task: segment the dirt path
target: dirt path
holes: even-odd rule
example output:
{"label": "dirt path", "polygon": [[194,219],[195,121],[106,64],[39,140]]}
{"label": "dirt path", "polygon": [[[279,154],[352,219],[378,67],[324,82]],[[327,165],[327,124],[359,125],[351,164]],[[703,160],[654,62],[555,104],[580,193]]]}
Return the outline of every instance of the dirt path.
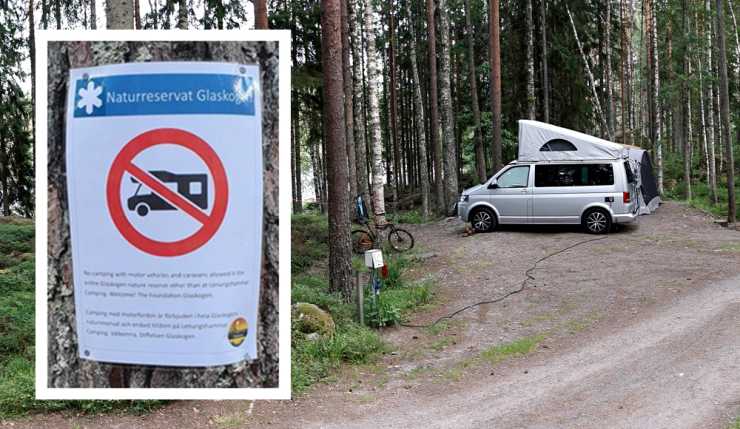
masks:
{"label": "dirt path", "polygon": [[[181,401],[148,416],[65,417],[61,415],[39,416],[15,423],[15,427],[146,428],[337,427],[618,427],[725,428],[740,412],[740,246],[740,233],[716,226],[703,214],[675,203],[665,203],[655,215],[641,217],[639,225],[629,226],[603,240],[583,244],[539,263],[527,290],[498,304],[477,306],[432,329],[396,328],[383,333],[394,349],[375,364],[345,369],[333,382],[324,384],[291,401],[237,402]],[[535,260],[592,237],[570,227],[518,227],[462,238],[463,224],[453,220],[410,227],[423,251],[438,254],[416,267],[410,275],[435,279],[439,304],[419,313],[413,323],[428,323],[465,305],[501,295],[517,287]]]}

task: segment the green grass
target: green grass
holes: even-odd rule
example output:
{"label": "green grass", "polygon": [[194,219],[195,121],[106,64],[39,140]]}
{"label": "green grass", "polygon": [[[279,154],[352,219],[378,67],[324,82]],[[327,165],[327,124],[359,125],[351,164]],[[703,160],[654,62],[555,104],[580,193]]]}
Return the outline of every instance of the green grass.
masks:
{"label": "green grass", "polygon": [[[432,284],[428,281],[410,283],[406,276],[412,262],[408,256],[387,254],[388,277],[384,281],[379,300],[374,304],[369,285],[365,285],[365,321],[368,326],[361,325],[357,322],[355,304],[345,302],[340,295],[329,290],[328,273],[314,268],[325,267],[328,254],[328,238],[326,217],[316,214],[293,215],[292,222],[292,303],[305,302],[314,304],[331,314],[336,326],[334,335],[311,339],[296,329],[292,330],[292,384],[294,392],[301,393],[314,384],[331,378],[342,365],[354,365],[371,363],[388,348],[379,335],[372,327],[392,325],[402,321],[414,309],[430,301],[432,297]],[[352,263],[355,270],[366,273],[362,258],[354,257]]]}
{"label": "green grass", "polygon": [[522,338],[514,341],[491,347],[481,352],[481,357],[485,360],[492,364],[497,364],[511,357],[523,356],[533,351],[540,342],[544,340],[544,335],[536,335]]}
{"label": "green grass", "polygon": [[733,423],[732,422],[728,428],[729,429],[740,429],[740,417],[739,417],[735,419]]}
{"label": "green grass", "polygon": [[12,218],[0,218],[0,288],[3,292],[0,296],[0,419],[17,417],[36,412],[64,411],[88,414],[117,411],[122,411],[137,414],[146,413],[163,405],[165,401],[35,401],[34,396],[34,275],[35,267],[33,255],[34,247],[34,227],[31,221]]}

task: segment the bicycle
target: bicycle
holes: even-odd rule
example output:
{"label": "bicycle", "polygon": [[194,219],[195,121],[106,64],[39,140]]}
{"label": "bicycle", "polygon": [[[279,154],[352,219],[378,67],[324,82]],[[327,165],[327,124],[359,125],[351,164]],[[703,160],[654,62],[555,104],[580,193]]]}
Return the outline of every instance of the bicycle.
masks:
{"label": "bicycle", "polygon": [[351,232],[352,244],[353,251],[357,254],[362,254],[366,251],[375,248],[379,244],[378,239],[383,231],[388,230],[386,238],[392,249],[400,252],[407,251],[413,248],[414,244],[414,237],[407,231],[397,227],[392,223],[371,226],[368,222],[364,222],[366,229],[356,229]]}

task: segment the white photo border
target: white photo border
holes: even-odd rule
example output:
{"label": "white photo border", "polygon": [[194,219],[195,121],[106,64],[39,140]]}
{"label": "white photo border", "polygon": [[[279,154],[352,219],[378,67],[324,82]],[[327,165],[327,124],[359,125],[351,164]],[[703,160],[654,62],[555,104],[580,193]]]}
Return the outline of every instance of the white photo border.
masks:
{"label": "white photo border", "polygon": [[[290,95],[291,91],[290,48],[291,39],[289,30],[100,30],[82,31],[60,30],[37,30],[35,51],[36,59],[36,176],[35,180],[36,200],[36,251],[35,292],[36,306],[35,319],[36,337],[35,374],[36,400],[234,400],[291,399],[290,292],[290,220],[291,204],[289,192],[291,188],[290,177]],[[279,56],[279,102],[278,106],[279,132],[279,214],[282,219],[279,224],[279,361],[279,379],[278,388],[48,388],[48,305],[47,301],[48,273],[48,113],[48,43],[57,41],[221,41],[252,42],[269,41],[278,42]]]}

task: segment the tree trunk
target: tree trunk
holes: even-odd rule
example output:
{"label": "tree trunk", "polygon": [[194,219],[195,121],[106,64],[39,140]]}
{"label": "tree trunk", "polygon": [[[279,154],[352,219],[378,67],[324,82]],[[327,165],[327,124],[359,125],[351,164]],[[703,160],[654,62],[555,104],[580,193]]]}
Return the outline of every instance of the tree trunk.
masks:
{"label": "tree trunk", "polygon": [[[714,81],[707,82],[706,94],[707,108],[707,131],[708,147],[707,149],[710,191],[712,200],[714,204],[718,204],[718,196],[716,171],[715,138],[716,135],[714,121],[715,116],[714,103]],[[707,53],[706,65],[711,74],[713,68],[713,58],[712,54],[713,48],[711,9],[711,0],[705,0],[705,7],[707,24],[705,28],[706,33]]]}
{"label": "tree trunk", "polygon": [[96,0],[89,0],[90,16],[90,28],[94,30],[97,29],[97,25],[96,6]]}
{"label": "tree trunk", "polygon": [[[631,47],[630,39],[631,29],[631,19],[626,9],[626,0],[620,0],[620,17],[621,24],[620,39],[621,53],[620,63],[621,67],[620,80],[620,97],[622,142],[626,144],[632,144],[629,108],[631,104],[629,99],[630,93],[630,81],[629,66]],[[627,135],[629,129],[630,136]]]}
{"label": "tree trunk", "polygon": [[353,90],[354,138],[356,169],[357,191],[366,203],[370,204],[370,196],[368,182],[366,133],[366,122],[364,113],[365,105],[365,101],[363,83],[363,38],[360,23],[358,20],[362,13],[359,0],[353,0],[349,12],[349,19],[350,29],[352,36],[352,52]]}
{"label": "tree trunk", "polygon": [[614,140],[615,126],[615,107],[612,86],[612,64],[611,27],[611,0],[606,0],[606,7],[605,32],[606,63],[605,66],[605,82],[607,98],[608,120],[608,132],[610,140]]}
{"label": "tree trunk", "polygon": [[721,129],[725,146],[725,154],[727,169],[728,205],[728,224],[734,228],[736,217],[736,207],[734,185],[734,167],[732,141],[730,137],[729,89],[728,88],[728,78],[724,22],[722,0],[716,0],[716,13],[715,17],[717,30],[717,40],[719,71],[720,103]]}
{"label": "tree trunk", "polygon": [[292,125],[291,135],[292,139],[291,158],[293,170],[293,213],[302,213],[303,209],[302,198],[302,174],[301,143],[300,120],[300,110],[296,105],[293,110]]}
{"label": "tree trunk", "polygon": [[[425,129],[425,119],[422,95],[418,69],[419,55],[417,48],[415,35],[409,38],[410,44],[411,80],[410,87],[414,89],[415,120],[418,140],[418,148],[419,170],[421,193],[421,215],[425,221],[429,216],[429,195],[430,189],[428,177],[427,160],[427,141]],[[407,3],[406,7],[409,17],[411,17],[410,5]]]}
{"label": "tree trunk", "polygon": [[440,102],[444,143],[444,164],[445,186],[444,204],[441,212],[446,215],[452,204],[458,199],[458,186],[457,165],[453,110],[451,94],[450,69],[450,43],[449,20],[446,4],[446,0],[439,0],[438,4],[440,21],[440,43],[441,47],[440,64]]}
{"label": "tree trunk", "polygon": [[178,18],[176,27],[179,29],[188,29],[188,18],[189,12],[188,14],[187,0],[178,0]]}
{"label": "tree trunk", "polygon": [[371,1],[366,1],[364,17],[365,21],[365,34],[367,45],[368,114],[370,125],[370,144],[372,160],[372,198],[375,223],[379,225],[386,223],[385,214],[384,177],[382,152],[383,148],[383,142],[381,137],[379,103],[379,96],[378,92],[382,85],[380,78],[379,62],[375,39],[376,25],[374,19],[375,12]]}
{"label": "tree trunk", "polygon": [[[683,57],[683,70],[684,76],[682,80],[682,88],[681,95],[682,101],[681,105],[683,122],[682,133],[683,148],[682,149],[683,155],[685,191],[685,196],[687,201],[691,201],[692,197],[691,178],[691,162],[692,158],[691,132],[690,89],[688,85],[688,79],[691,74],[691,66],[689,58],[691,53],[688,47],[688,42],[685,42],[685,47]],[[682,26],[684,37],[688,37],[690,33],[688,22],[689,11],[687,9],[686,0],[683,0],[682,4],[683,20]]]}
{"label": "tree trunk", "polygon": [[502,157],[501,108],[501,69],[499,0],[489,0],[490,11],[489,9],[490,62],[491,102],[493,140],[492,145],[492,162],[493,170],[492,174],[499,170],[503,167]]}
{"label": "tree trunk", "polygon": [[659,68],[657,42],[657,24],[656,19],[657,15],[654,9],[654,5],[653,0],[645,0],[646,11],[644,12],[648,23],[648,49],[650,84],[649,104],[650,128],[650,137],[656,157],[657,169],[658,192],[662,195],[664,190],[663,181],[663,160],[661,134],[661,113],[659,103],[660,84],[659,75]]}
{"label": "tree trunk", "polygon": [[140,0],[134,0],[134,15],[135,29],[139,30],[142,29],[141,19],[140,14]]}
{"label": "tree trunk", "polygon": [[344,105],[345,133],[347,157],[348,173],[347,179],[349,183],[350,199],[354,198],[358,193],[356,171],[357,173],[356,163],[354,135],[353,88],[352,70],[350,67],[350,49],[348,6],[345,1],[341,1],[341,38],[342,42],[343,84]]}
{"label": "tree trunk", "polygon": [[534,32],[533,13],[532,0],[526,0],[526,57],[527,79],[526,89],[527,97],[527,111],[528,119],[532,120],[536,119],[536,104],[534,84]]}
{"label": "tree trunk", "polygon": [[541,47],[542,51],[542,73],[543,117],[545,122],[549,123],[549,103],[550,105],[549,96],[549,84],[547,39],[546,14],[546,0],[540,0]]}
{"label": "tree trunk", "polygon": [[[36,100],[35,94],[36,84],[35,80],[36,72],[35,49],[35,31],[34,8],[34,0],[29,0],[28,22],[29,24],[29,36],[28,41],[30,62],[31,78],[31,112],[32,128],[31,133],[35,133],[36,129],[35,114],[35,98]],[[32,149],[32,166],[35,172],[36,162],[35,164],[36,146],[35,139],[32,139],[33,148]]]}
{"label": "tree trunk", "polygon": [[476,173],[481,184],[487,179],[485,161],[485,156],[481,132],[481,118],[478,98],[477,75],[475,61],[474,39],[471,15],[470,0],[465,0],[464,4],[465,10],[465,27],[469,65],[469,78],[471,94],[471,99],[473,115],[474,137],[474,143],[476,162]]}
{"label": "tree trunk", "polygon": [[268,24],[267,9],[266,0],[254,0],[255,25],[255,29],[269,29]]}
{"label": "tree trunk", "polygon": [[[57,388],[70,387],[276,387],[278,379],[278,158],[278,48],[276,43],[234,42],[51,42],[49,48],[48,96],[49,116],[48,262],[49,266],[48,304],[49,360],[48,386]],[[231,365],[202,368],[181,368],[112,364],[79,359],[77,344],[69,224],[65,156],[65,134],[66,104],[69,69],[104,64],[147,61],[201,60],[206,61],[233,61],[243,63],[258,63],[262,66],[264,186],[263,262],[258,333],[258,359],[251,362],[244,361]]]}
{"label": "tree trunk", "polygon": [[401,157],[398,128],[398,106],[397,83],[398,78],[397,74],[396,51],[396,35],[395,20],[394,16],[395,8],[391,0],[388,12],[389,24],[389,48],[388,52],[389,56],[389,85],[390,107],[389,111],[390,115],[391,146],[393,151],[393,166],[391,174],[394,204],[398,203],[398,195],[400,194],[401,166]]}
{"label": "tree trunk", "polygon": [[133,5],[132,0],[106,0],[106,24],[108,29],[134,29]]}
{"label": "tree trunk", "polygon": [[444,194],[443,153],[443,144],[439,134],[439,110],[437,83],[437,69],[435,13],[435,5],[434,0],[427,0],[426,6],[427,16],[427,25],[429,53],[429,79],[430,129],[434,160],[434,167],[435,189],[437,208],[437,213],[442,213],[446,210]]}
{"label": "tree trunk", "polygon": [[328,179],[329,243],[329,263],[330,291],[340,292],[346,303],[351,300],[353,289],[351,274],[350,218],[349,213],[347,147],[345,138],[346,124],[344,119],[345,113],[343,73],[344,69],[342,60],[343,50],[342,35],[341,0],[322,0],[321,31],[321,48],[323,79],[323,109],[324,131],[326,142],[326,167]]}

